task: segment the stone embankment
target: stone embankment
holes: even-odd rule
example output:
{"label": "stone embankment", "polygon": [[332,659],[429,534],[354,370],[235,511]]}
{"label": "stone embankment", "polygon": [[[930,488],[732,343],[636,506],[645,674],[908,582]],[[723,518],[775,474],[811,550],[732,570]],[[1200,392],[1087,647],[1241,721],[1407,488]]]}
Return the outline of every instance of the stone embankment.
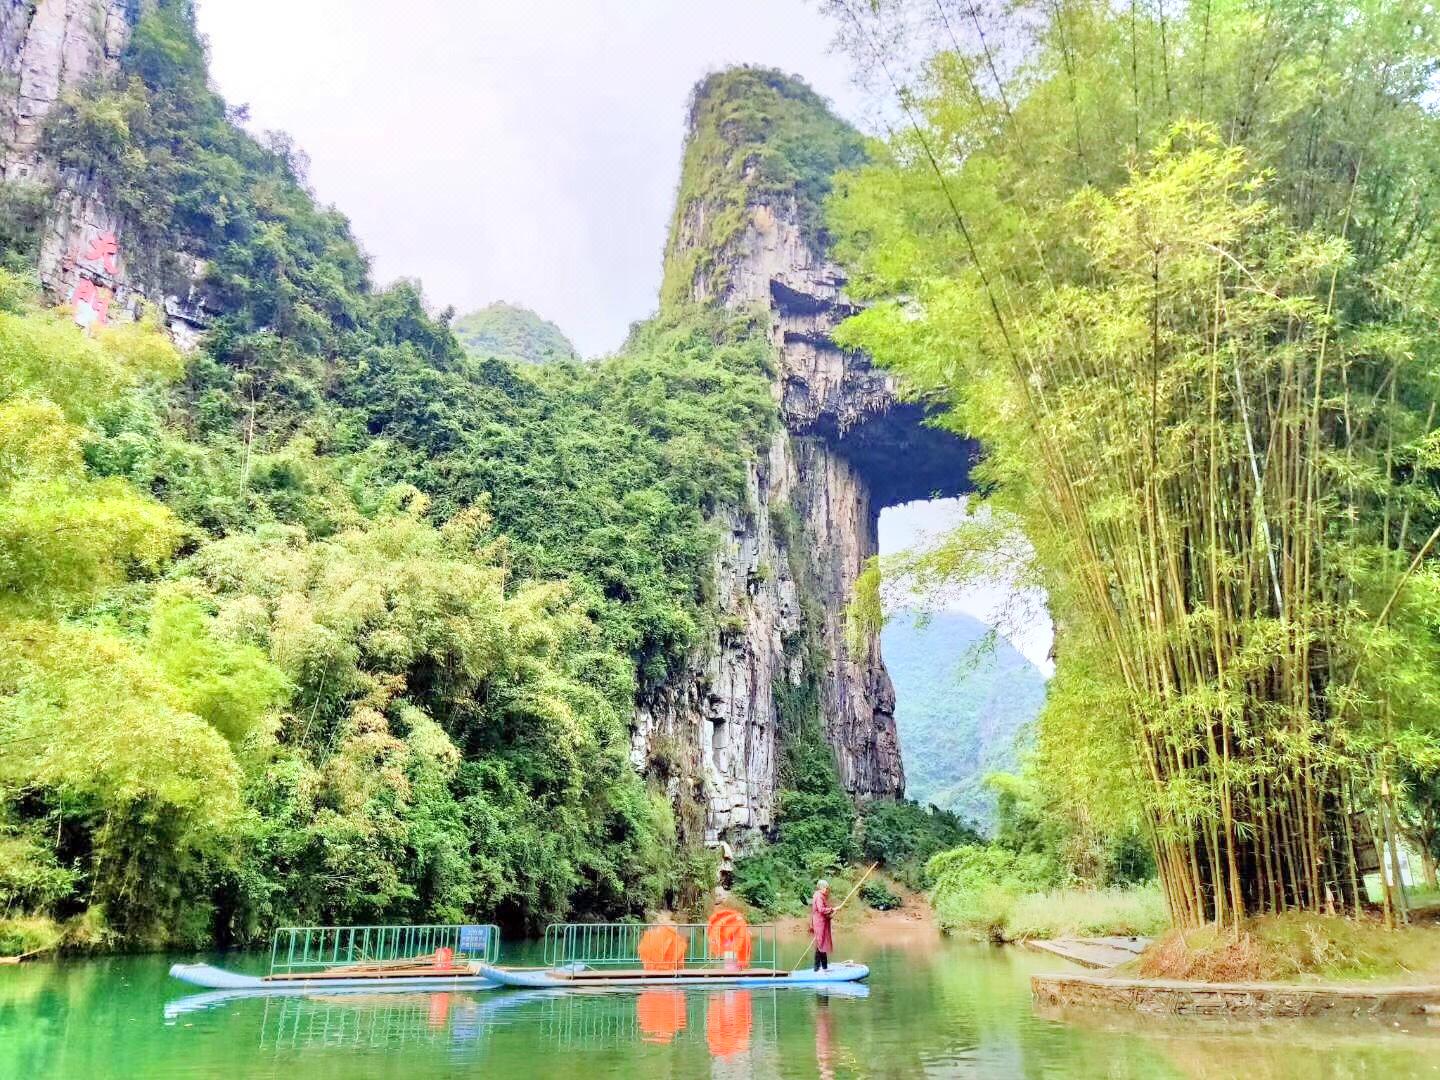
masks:
{"label": "stone embankment", "polygon": [[1080,938],[1032,939],[1025,942],[1028,948],[1053,954],[1090,969],[1111,969],[1135,959],[1148,947],[1152,939],[1145,937],[1108,936],[1095,938]]}
{"label": "stone embankment", "polygon": [[1440,1013],[1440,986],[1335,986],[1276,983],[1212,983],[1081,974],[1032,975],[1032,992],[1036,1005],[1045,1008],[1084,1007],[1127,1010],[1152,1015],[1261,1019],[1315,1017],[1353,1018],[1414,1016]]}

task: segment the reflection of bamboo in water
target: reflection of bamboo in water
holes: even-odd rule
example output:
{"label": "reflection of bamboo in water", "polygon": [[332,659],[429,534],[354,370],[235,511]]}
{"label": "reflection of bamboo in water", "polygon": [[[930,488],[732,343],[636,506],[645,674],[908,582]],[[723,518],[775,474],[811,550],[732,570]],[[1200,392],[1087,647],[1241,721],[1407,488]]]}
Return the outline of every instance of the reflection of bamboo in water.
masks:
{"label": "reflection of bamboo in water", "polygon": [[308,1047],[388,1048],[409,1043],[474,1038],[480,1033],[479,1006],[473,1000],[449,993],[398,995],[358,995],[342,994],[329,997],[279,997],[266,999],[259,1047],[278,1050]]}

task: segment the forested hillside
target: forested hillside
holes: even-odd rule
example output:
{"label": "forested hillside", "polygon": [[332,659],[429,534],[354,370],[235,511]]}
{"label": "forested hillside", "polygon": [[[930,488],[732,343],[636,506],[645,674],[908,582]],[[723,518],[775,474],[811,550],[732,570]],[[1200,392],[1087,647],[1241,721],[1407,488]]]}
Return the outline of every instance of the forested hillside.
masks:
{"label": "forested hillside", "polygon": [[458,318],[453,323],[454,332],[465,350],[476,358],[494,357],[537,363],[580,359],[575,348],[558,326],[529,309],[501,302],[497,302]]}
{"label": "forested hillside", "polygon": [[996,794],[985,786],[985,776],[995,772],[1014,773],[1031,725],[1045,702],[1045,679],[1039,669],[981,622],[960,612],[939,611],[922,620],[908,612],[897,613],[886,625],[882,637],[887,665],[895,685],[897,725],[905,758],[908,797],[923,805],[936,805],[988,829],[994,826]]}
{"label": "forested hillside", "polygon": [[[188,3],[166,0],[141,17],[116,78],[71,94],[46,124],[46,146],[64,164],[103,176],[161,276],[203,259],[202,296],[217,318],[198,352],[182,357],[153,325],[83,333],[66,317],[46,312],[20,276],[0,280],[0,797],[0,901],[14,945],[63,932],[73,944],[245,941],[276,923],[488,919],[532,926],[573,912],[620,916],[695,893],[714,865],[678,841],[671,799],[628,760],[634,697],[682,659],[703,625],[713,506],[742,497],[744,459],[776,422],[767,384],[768,343],[743,316],[677,311],[638,329],[622,355],[589,366],[471,357],[411,284],[378,291],[344,217],[315,203],[286,143],[247,136],[211,89]],[[8,256],[22,266],[34,237],[16,235]]]}

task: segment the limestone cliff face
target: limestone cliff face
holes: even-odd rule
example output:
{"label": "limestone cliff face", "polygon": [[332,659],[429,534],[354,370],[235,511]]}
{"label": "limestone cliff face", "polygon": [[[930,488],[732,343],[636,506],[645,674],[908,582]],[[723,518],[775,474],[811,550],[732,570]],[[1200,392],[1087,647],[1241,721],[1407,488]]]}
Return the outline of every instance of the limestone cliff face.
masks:
{"label": "limestone cliff face", "polygon": [[[153,0],[0,0],[0,178],[11,188],[39,187],[46,208],[39,237],[38,274],[48,293],[71,304],[81,324],[135,315],[142,299],[163,306],[174,335],[183,345],[191,342],[208,320],[192,292],[174,296],[156,282],[140,280],[130,269],[135,260],[128,223],[108,205],[104,177],[88,171],[58,168],[44,153],[43,125],[67,92],[82,92],[116,75],[134,27]],[[197,281],[203,268],[196,264],[189,276]]]}
{"label": "limestone cliff face", "polygon": [[[634,743],[638,762],[660,741],[688,748],[701,781],[708,842],[739,850],[774,824],[783,721],[783,701],[815,683],[822,725],[846,790],[858,801],[902,796],[904,777],[894,719],[894,690],[874,634],[853,648],[845,633],[845,610],[867,560],[877,552],[878,513],[885,505],[954,492],[968,473],[973,447],[922,425],[923,409],[900,400],[891,377],[834,344],[832,330],[855,309],[845,296],[843,274],[808,234],[799,196],[762,183],[747,183],[740,227],[719,251],[697,259],[690,254],[714,243],[713,222],[738,208],[711,205],[703,194],[678,208],[669,251],[670,264],[695,268],[684,283],[691,301],[762,312],[778,357],[773,391],[784,424],[765,456],[751,464],[746,506],[723,515],[725,537],[714,568],[719,627],[683,674],[641,704]],[[743,147],[722,126],[718,143],[745,182],[755,178]],[[704,94],[719,92],[710,80],[692,111],[692,144],[707,137]],[[706,167],[693,152],[687,151],[686,170]],[[786,96],[799,85],[764,72],[780,80]]]}

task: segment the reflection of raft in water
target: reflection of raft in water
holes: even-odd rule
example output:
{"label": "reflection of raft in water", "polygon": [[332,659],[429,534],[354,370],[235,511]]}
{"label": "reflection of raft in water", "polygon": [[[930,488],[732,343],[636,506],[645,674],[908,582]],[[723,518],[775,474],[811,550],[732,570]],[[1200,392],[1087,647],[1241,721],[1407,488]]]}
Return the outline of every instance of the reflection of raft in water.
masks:
{"label": "reflection of raft in water", "polygon": [[505,986],[539,989],[574,989],[667,986],[772,987],[853,983],[868,977],[868,966],[848,961],[821,971],[805,970],[786,971],[780,964],[774,926],[750,926],[735,912],[721,909],[705,924],[562,924],[549,927],[545,937],[545,965],[540,968],[502,968],[488,962],[477,965],[478,973]]}
{"label": "reflection of raft in water", "polygon": [[170,969],[171,976],[193,985],[219,990],[279,991],[290,990],[324,990],[381,987],[387,990],[416,989],[482,989],[496,984],[477,970],[484,963],[493,963],[498,955],[499,929],[488,925],[413,925],[409,926],[297,927],[277,929],[273,939],[270,972],[264,976],[238,973],[207,964],[175,964]]}

